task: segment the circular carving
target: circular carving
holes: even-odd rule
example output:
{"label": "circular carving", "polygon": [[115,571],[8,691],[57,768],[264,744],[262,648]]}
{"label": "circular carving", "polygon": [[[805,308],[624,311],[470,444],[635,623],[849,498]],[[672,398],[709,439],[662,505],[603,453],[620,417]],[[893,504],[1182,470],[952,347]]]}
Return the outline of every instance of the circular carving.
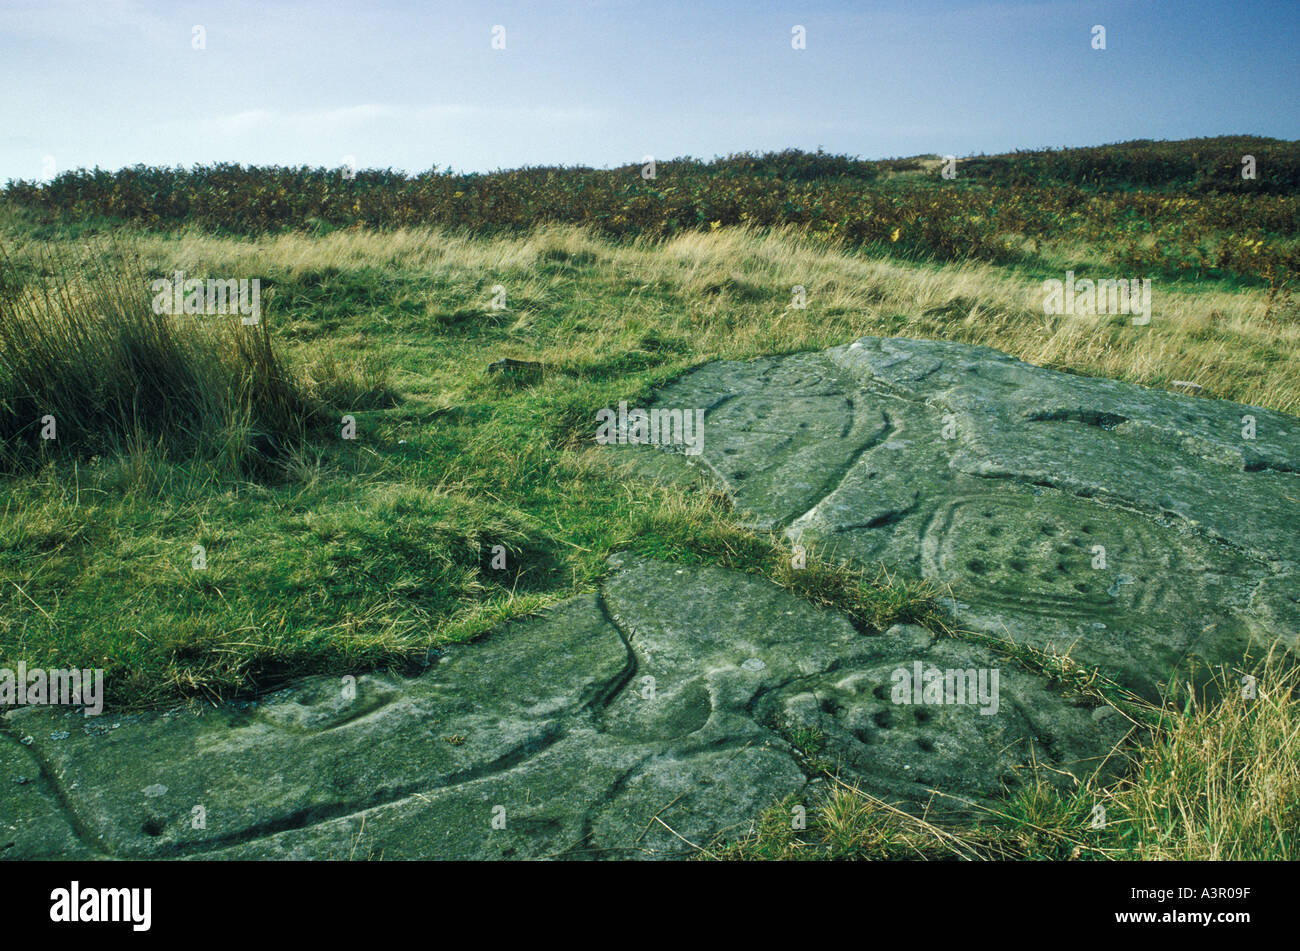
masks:
{"label": "circular carving", "polygon": [[1139,516],[1056,493],[1038,496],[1011,492],[958,499],[940,507],[922,538],[922,569],[925,576],[967,593],[982,606],[1077,618],[1151,610],[1170,594],[1166,581],[1187,562],[1182,538]]}

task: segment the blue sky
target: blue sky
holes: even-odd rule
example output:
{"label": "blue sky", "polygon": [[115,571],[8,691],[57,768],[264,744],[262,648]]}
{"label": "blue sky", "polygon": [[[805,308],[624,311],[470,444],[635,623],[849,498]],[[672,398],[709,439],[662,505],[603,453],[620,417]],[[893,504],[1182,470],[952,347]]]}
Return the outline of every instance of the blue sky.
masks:
{"label": "blue sky", "polygon": [[[855,3],[619,0],[366,2],[74,0],[0,0],[0,181],[79,167],[236,162],[339,166],[350,155],[360,167],[490,169],[532,164],[613,165],[688,154],[703,158],[738,151],[816,147],[872,158],[927,153],[963,155],[1035,147],[1240,133],[1300,139],[1300,1],[1282,0],[866,0]],[[791,49],[793,26],[806,27],[806,50]],[[1091,48],[1095,24],[1106,27],[1106,50]],[[492,49],[492,29],[505,27],[505,50]],[[195,25],[205,29],[205,49],[192,46]]]}

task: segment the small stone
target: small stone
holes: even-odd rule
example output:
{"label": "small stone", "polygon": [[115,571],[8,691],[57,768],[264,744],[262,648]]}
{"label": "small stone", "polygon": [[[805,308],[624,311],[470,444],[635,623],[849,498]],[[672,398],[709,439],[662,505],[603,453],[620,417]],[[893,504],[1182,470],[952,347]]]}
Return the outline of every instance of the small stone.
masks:
{"label": "small stone", "polygon": [[516,360],[509,358],[504,358],[488,365],[489,372],[495,375],[518,376],[540,376],[543,370],[543,365],[537,362]]}
{"label": "small stone", "polygon": [[1116,578],[1112,586],[1107,589],[1107,593],[1110,597],[1114,598],[1119,596],[1121,586],[1133,584],[1134,580],[1131,576],[1125,573],[1120,573]]}

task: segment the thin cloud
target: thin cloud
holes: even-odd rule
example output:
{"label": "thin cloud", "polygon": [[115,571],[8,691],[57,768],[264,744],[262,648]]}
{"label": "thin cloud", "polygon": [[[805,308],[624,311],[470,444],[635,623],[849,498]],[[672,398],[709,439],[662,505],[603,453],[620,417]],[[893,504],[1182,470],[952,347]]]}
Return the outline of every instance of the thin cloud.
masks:
{"label": "thin cloud", "polygon": [[368,124],[433,125],[453,120],[504,121],[531,121],[547,123],[587,123],[600,121],[606,117],[603,112],[585,108],[539,107],[505,107],[459,104],[446,104],[411,108],[384,104],[363,104],[323,110],[282,112],[265,109],[253,109],[208,120],[207,127],[210,133],[223,139],[239,138],[264,133],[272,129],[301,137],[346,134]]}

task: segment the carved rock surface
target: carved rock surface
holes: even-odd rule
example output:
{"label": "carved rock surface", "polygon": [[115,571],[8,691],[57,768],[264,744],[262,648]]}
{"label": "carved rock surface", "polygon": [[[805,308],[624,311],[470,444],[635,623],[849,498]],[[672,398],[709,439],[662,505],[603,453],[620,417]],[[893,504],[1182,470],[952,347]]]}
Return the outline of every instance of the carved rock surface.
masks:
{"label": "carved rock surface", "polygon": [[958,626],[1071,656],[1151,699],[1174,670],[1235,663],[1277,641],[1294,647],[1300,628],[1300,531],[1300,419],[1261,408],[1191,397],[1034,367],[986,347],[896,338],[867,338],[823,352],[706,365],[658,392],[656,406],[707,409],[700,466],[748,512],[751,522],[865,566],[884,565],[952,587]]}

